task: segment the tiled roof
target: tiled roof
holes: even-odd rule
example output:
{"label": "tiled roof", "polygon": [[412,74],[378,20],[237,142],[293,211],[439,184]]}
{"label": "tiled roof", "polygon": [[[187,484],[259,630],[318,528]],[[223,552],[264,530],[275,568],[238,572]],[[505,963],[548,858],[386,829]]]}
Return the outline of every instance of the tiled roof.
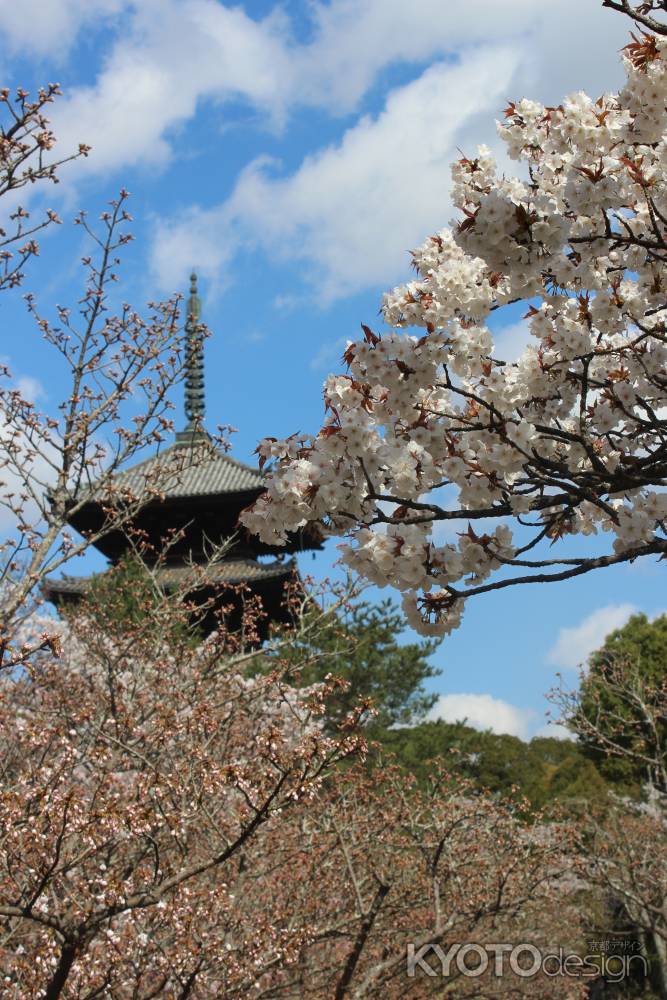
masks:
{"label": "tiled roof", "polygon": [[[146,460],[116,474],[113,479],[114,487],[123,491],[128,490],[134,497],[142,497],[146,492],[178,498],[250,492],[257,492],[262,489],[264,480],[261,472],[236,460],[215,448],[208,440],[203,439],[193,444],[178,442]],[[94,485],[91,491],[94,496]]]}
{"label": "tiled roof", "polygon": [[[206,569],[206,579],[215,583],[231,585],[256,582],[272,579],[287,578],[295,571],[295,564],[292,560],[285,562],[260,563],[250,559],[224,560]],[[106,573],[85,577],[80,577],[64,575],[60,578],[46,578],[42,589],[47,597],[70,594],[75,595],[83,595],[95,578],[106,575]],[[157,578],[160,586],[168,590],[177,586],[192,570],[186,565],[161,567],[157,572]]]}
{"label": "tiled roof", "polygon": [[[236,560],[224,560],[219,563],[215,564],[206,571],[207,578],[219,583],[233,584],[247,582],[261,581],[269,579],[289,576],[295,571],[295,563],[291,560],[284,562],[274,561],[270,563],[260,563],[251,559],[240,559]],[[177,585],[191,570],[187,565],[168,566],[158,571],[158,579],[161,584],[167,586]]]}

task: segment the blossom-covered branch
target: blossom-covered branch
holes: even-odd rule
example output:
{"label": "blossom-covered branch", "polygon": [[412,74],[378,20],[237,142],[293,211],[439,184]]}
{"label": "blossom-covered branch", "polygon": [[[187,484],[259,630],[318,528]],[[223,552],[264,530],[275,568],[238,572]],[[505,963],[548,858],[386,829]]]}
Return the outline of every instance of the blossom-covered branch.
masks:
{"label": "blossom-covered branch", "polygon": [[[578,945],[578,923],[567,884],[572,831],[539,815],[523,820],[515,809],[436,768],[426,789],[389,763],[371,774],[365,765],[361,715],[354,710],[334,728],[323,724],[335,678],[297,690],[287,679],[311,666],[307,630],[322,626],[350,595],[343,588],[329,595],[331,603],[319,616],[313,606],[268,649],[248,649],[223,622],[205,642],[197,644],[181,595],[146,597],[145,580],[131,577],[107,583],[62,624],[62,656],[34,656],[21,675],[0,682],[2,772],[0,778],[0,973],[9,1000],[177,997],[217,1000],[337,997],[341,1000],[416,1000],[424,996],[429,975],[406,976],[406,946],[466,941],[529,941],[545,947],[551,935]],[[467,999],[533,996],[557,1000],[562,982],[542,974],[526,982],[513,973],[468,977],[454,962],[437,984]],[[249,676],[248,657],[269,658],[270,672]],[[129,614],[128,596],[141,614]]]}
{"label": "blossom-covered branch", "polygon": [[[244,868],[262,828],[308,803],[336,764],[364,750],[353,719],[337,734],[325,734],[321,719],[332,682],[297,691],[281,678],[280,644],[303,641],[297,622],[290,637],[276,640],[272,673],[250,678],[247,658],[266,655],[241,643],[239,633],[226,630],[223,609],[215,633],[198,644],[182,594],[146,601],[145,579],[125,578],[114,598],[112,582],[60,626],[62,651],[57,658],[48,650],[32,658],[19,677],[4,677],[0,691],[3,766],[0,783],[0,969],[4,995],[20,1000],[101,995],[120,998],[159,996],[238,997],[239,975],[245,979],[253,967],[259,938],[244,957],[231,954],[241,929],[236,893],[243,893]],[[132,597],[139,612],[133,621],[127,605]],[[262,914],[256,913],[254,928],[262,926]],[[249,609],[249,634],[256,611]],[[189,978],[194,991],[181,992]]]}
{"label": "blossom-covered branch", "polygon": [[[380,334],[364,326],[364,337],[344,351],[349,374],[330,376],[325,385],[326,422],[317,435],[264,440],[259,447],[261,461],[274,463],[268,491],[243,517],[246,526],[274,545],[309,521],[320,520],[332,535],[347,536],[342,559],[374,584],[399,588],[410,623],[425,633],[444,634],[459,624],[466,599],[501,587],[562,580],[636,558],[667,555],[667,342],[665,333],[667,236],[667,191],[664,156],[667,115],[667,41],[663,31],[636,35],[622,53],[627,79],[621,91],[594,99],[575,92],[554,108],[526,99],[510,104],[498,129],[510,156],[524,165],[524,179],[501,176],[487,147],[453,165],[453,199],[460,216],[413,252],[417,279],[385,295],[382,312],[391,332]],[[498,357],[487,321],[493,312],[524,300],[527,347],[516,362]],[[555,557],[543,547],[571,535],[612,536],[594,555]],[[640,22],[664,6],[618,4]],[[437,526],[451,520],[461,525],[454,539],[443,541]],[[408,327],[422,328],[415,336],[401,332]]]}

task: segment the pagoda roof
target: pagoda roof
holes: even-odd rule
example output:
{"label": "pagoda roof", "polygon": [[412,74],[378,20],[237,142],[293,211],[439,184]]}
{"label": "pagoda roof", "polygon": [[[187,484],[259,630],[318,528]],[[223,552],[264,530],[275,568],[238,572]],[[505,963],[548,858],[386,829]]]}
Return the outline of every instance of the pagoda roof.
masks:
{"label": "pagoda roof", "polygon": [[[201,323],[201,303],[197,291],[197,279],[194,271],[191,277],[190,295],[186,305],[186,320],[184,330],[185,352],[185,382],[184,409],[187,422],[185,428],[177,433],[174,443],[143,461],[116,473],[99,498],[104,502],[125,496],[132,500],[173,499],[196,497],[220,497],[226,494],[259,494],[264,486],[264,476],[259,469],[243,464],[216,447],[204,428],[205,408],[204,373],[204,332]],[[96,484],[92,483],[87,492],[86,503],[98,500]]]}
{"label": "pagoda roof", "polygon": [[[204,541],[216,543],[236,535],[243,550],[238,556],[276,554],[278,547],[264,544],[240,528],[238,518],[243,509],[250,506],[266,488],[267,476],[262,470],[239,461],[217,446],[204,428],[205,408],[204,375],[204,329],[200,323],[201,303],[197,293],[196,276],[193,272],[184,328],[185,367],[184,407],[186,424],[172,442],[138,463],[87,484],[72,502],[67,522],[81,534],[96,535],[95,547],[114,562],[128,546],[125,528],[109,527],[109,509],[126,509],[128,526],[142,531],[151,545],[160,545],[172,530],[182,531],[183,543],[195,556],[204,553]],[[311,524],[291,534],[285,546],[279,546],[282,553],[322,548],[323,534],[317,525]]]}
{"label": "pagoda roof", "polygon": [[[195,437],[181,433],[178,438],[187,437],[186,441],[180,440],[145,460],[117,473],[113,479],[113,489],[140,498],[151,495],[166,498],[180,498],[212,496],[220,496],[225,494],[258,493],[264,488],[264,476],[262,472],[233,458],[214,446],[208,437],[202,433]],[[91,490],[91,500],[94,496],[94,485]]]}
{"label": "pagoda roof", "polygon": [[144,533],[148,543],[159,548],[171,531],[182,532],[182,539],[173,550],[187,549],[193,554],[205,552],[207,544],[216,544],[235,536],[237,547],[247,551],[239,552],[239,557],[283,554],[322,547],[323,537],[317,525],[309,524],[299,531],[291,533],[285,546],[272,546],[250,537],[238,523],[239,514],[259,497],[266,487],[265,473],[237,460],[216,447],[205,432],[179,432],[176,442],[136,464],[115,473],[107,482],[93,483],[79,496],[78,503],[68,516],[68,523],[81,534],[100,533],[93,543],[98,550],[115,562],[127,548],[127,529],[115,527],[104,530],[110,507],[135,509],[130,515],[130,526]]}
{"label": "pagoda roof", "polygon": [[[250,559],[223,560],[206,568],[206,579],[204,583],[193,579],[193,590],[212,584],[232,586],[247,583],[258,583],[264,581],[286,579],[294,574],[296,567],[294,561],[263,563]],[[89,576],[78,576],[64,575],[59,578],[49,577],[44,581],[43,591],[50,600],[59,596],[83,596],[95,580],[105,577],[110,570]],[[155,573],[158,585],[167,591],[175,588],[192,573],[192,567],[185,565],[161,566]]]}

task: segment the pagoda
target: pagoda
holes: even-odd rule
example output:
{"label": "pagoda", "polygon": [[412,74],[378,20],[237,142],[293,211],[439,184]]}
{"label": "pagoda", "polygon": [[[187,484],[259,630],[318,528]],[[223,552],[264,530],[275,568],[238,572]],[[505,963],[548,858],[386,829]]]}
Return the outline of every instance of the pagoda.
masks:
{"label": "pagoda", "polygon": [[[122,529],[116,527],[104,532],[109,504],[108,494],[101,498],[92,486],[86,499],[68,519],[68,524],[84,536],[101,532],[93,544],[114,566],[132,549],[132,539],[142,538],[142,557],[149,569],[153,559],[155,578],[165,593],[178,587],[199,567],[206,567],[202,580],[186,597],[196,605],[207,607],[199,625],[206,634],[216,626],[215,608],[223,604],[237,608],[231,615],[240,621],[241,601],[239,585],[244,585],[243,591],[261,599],[264,616],[264,636],[270,623],[289,620],[284,598],[286,585],[298,578],[294,554],[323,547],[320,532],[312,526],[290,536],[286,545],[279,548],[264,544],[237,524],[241,511],[253,503],[265,489],[263,472],[238,461],[214,445],[204,427],[205,409],[204,372],[204,336],[200,325],[201,303],[197,293],[197,278],[193,272],[186,314],[185,428],[176,434],[173,443],[145,460],[119,472],[113,479],[114,495],[135,497],[133,511]],[[86,594],[94,577],[65,576],[47,579],[43,586],[44,597],[59,606],[75,604]],[[211,552],[222,553],[211,561]]]}

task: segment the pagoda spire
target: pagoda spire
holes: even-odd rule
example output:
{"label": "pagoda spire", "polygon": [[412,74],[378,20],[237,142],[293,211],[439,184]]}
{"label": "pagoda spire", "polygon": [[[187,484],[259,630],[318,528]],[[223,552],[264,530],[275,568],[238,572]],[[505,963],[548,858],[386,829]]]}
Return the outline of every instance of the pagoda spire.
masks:
{"label": "pagoda spire", "polygon": [[186,320],[184,329],[186,341],[184,409],[187,421],[185,433],[202,432],[205,413],[204,356],[204,337],[199,325],[201,317],[201,301],[197,293],[197,277],[194,270],[190,277],[190,293],[186,306]]}

